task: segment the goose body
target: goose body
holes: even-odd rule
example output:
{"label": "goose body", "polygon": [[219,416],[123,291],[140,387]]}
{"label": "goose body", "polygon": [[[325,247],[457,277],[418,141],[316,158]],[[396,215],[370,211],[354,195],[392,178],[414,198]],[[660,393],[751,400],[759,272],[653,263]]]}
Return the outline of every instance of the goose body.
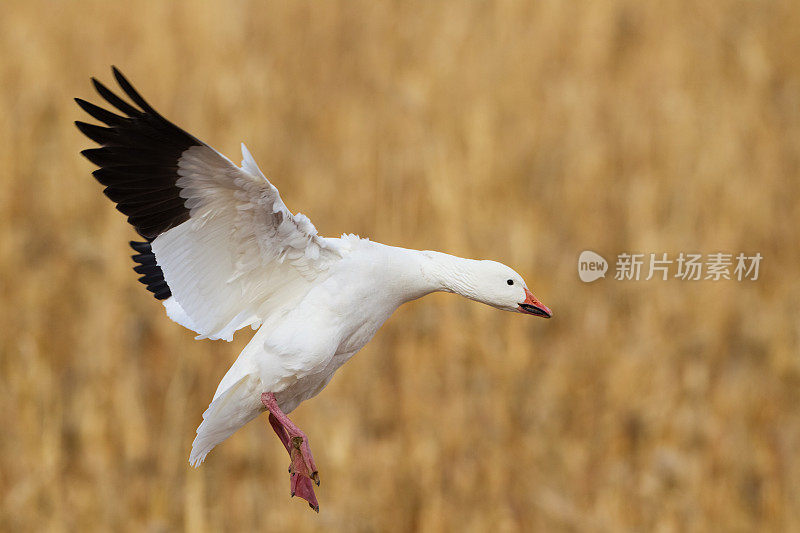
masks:
{"label": "goose body", "polygon": [[100,168],[93,174],[145,241],[132,243],[140,279],[163,304],[170,319],[196,332],[198,338],[231,340],[235,331],[248,325],[257,331],[220,383],[198,429],[189,458],[192,465],[199,466],[211,449],[265,410],[270,412],[270,423],[292,457],[292,496],[296,493],[318,509],[311,482],[319,480],[305,435],[285,416],[301,403],[319,393],[342,365],[360,350],[401,304],[436,291],[452,292],[501,309],[550,318],[552,312],[534,297],[519,274],[498,262],[465,259],[433,251],[420,251],[385,245],[352,235],[323,238],[305,215],[290,213],[243,143],[240,166],[160,116],[139,94],[115,67],[114,76],[135,107],[93,78],[98,93],[115,108],[115,113],[77,98],[78,105],[105,126],[76,122],[79,129],[102,147],[81,152]]}

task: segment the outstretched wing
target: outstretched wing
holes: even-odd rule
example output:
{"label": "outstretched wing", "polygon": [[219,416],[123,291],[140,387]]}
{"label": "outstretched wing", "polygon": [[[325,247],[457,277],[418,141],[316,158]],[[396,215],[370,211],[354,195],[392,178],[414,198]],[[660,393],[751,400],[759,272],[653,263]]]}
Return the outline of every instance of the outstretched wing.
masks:
{"label": "outstretched wing", "polygon": [[102,147],[85,150],[81,153],[100,168],[92,173],[105,188],[105,193],[147,242],[133,244],[142,281],[164,303],[170,318],[206,337],[231,339],[234,331],[247,325],[257,326],[272,312],[303,296],[313,280],[327,270],[329,262],[340,256],[334,241],[319,236],[310,220],[302,214],[293,215],[282,202],[278,191],[265,177],[244,145],[242,167],[238,167],[217,151],[165,119],[148,104],[116,68],[112,69],[117,82],[135,105],[131,105],[93,78],[95,88],[117,113],[76,98],[77,105],[105,126],[76,122],[78,129]]}

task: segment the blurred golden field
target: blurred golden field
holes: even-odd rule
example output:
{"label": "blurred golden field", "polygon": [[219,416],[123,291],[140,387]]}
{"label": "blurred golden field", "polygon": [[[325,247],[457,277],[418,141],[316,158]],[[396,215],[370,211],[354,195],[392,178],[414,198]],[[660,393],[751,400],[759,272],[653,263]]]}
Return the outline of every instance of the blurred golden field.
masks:
{"label": "blurred golden field", "polygon": [[[800,5],[789,1],[563,2],[52,2],[19,0],[0,6],[0,531],[319,531],[800,531]],[[290,208],[307,214],[325,236],[353,231],[383,243],[503,261],[519,270],[556,317],[549,321],[500,312],[450,295],[433,295],[403,307],[320,396],[302,405],[292,416],[308,433],[321,473],[319,516],[288,495],[287,456],[262,416],[217,448],[198,471],[186,463],[195,430],[219,380],[252,333],[239,333],[234,342],[195,342],[136,281],[127,241],[136,236],[88,173],[94,168],[77,153],[91,144],[71,124],[85,119],[71,97],[95,99],[88,77],[111,83],[110,64],[118,65],[157,110],[238,162],[240,141],[245,141]],[[764,256],[758,281],[615,281],[612,276],[588,285],[577,279],[577,255],[588,248],[613,260],[619,252],[759,252]]]}

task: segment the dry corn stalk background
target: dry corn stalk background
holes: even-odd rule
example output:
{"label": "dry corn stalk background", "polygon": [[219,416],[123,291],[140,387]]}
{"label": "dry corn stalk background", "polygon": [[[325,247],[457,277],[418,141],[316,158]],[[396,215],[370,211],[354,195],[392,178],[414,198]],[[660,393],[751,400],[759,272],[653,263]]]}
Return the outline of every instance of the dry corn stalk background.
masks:
{"label": "dry corn stalk background", "polygon": [[[646,531],[797,530],[800,526],[800,183],[800,7],[794,2],[617,2],[81,2],[5,1],[0,9],[0,530],[275,531],[537,530]],[[244,140],[291,209],[307,214],[325,236],[352,231],[385,243],[503,261],[515,267],[556,315],[551,321],[504,313],[445,294],[428,297],[401,308],[365,349],[338,373],[327,390],[295,411],[294,420],[309,433],[322,478],[320,516],[288,496],[287,456],[262,416],[217,448],[198,471],[186,464],[191,441],[216,385],[252,333],[239,333],[233,344],[193,340],[136,281],[126,242],[136,235],[101,192],[79,150],[92,146],[71,124],[82,116],[71,97],[93,98],[89,75],[110,83],[110,64],[117,64],[161,113],[237,161]],[[764,256],[759,281],[578,281],[576,258],[586,248],[613,258],[620,252],[759,252]]]}

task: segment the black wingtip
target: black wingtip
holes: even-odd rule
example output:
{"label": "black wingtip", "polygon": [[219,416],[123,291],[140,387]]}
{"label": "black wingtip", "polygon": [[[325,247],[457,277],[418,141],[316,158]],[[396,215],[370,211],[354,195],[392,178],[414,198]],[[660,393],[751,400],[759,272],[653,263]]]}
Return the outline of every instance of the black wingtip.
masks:
{"label": "black wingtip", "polygon": [[94,118],[104,123],[109,126],[116,126],[122,124],[126,119],[123,117],[93,104],[80,98],[74,98],[75,102],[88,114]]}
{"label": "black wingtip", "polygon": [[156,299],[163,300],[171,297],[171,290],[164,279],[162,270],[157,263],[149,241],[142,242],[134,241],[129,242],[132,249],[138,253],[131,256],[136,264],[134,271],[142,275],[138,280],[147,287],[145,288],[152,293]]}
{"label": "black wingtip", "polygon": [[97,150],[95,149],[85,149],[80,152],[81,155],[93,163],[94,163],[93,156],[94,152],[91,150]]}
{"label": "black wingtip", "polygon": [[129,117],[136,117],[141,116],[142,112],[121,98],[94,77],[91,79],[95,89],[100,96],[113,106],[124,113]]}
{"label": "black wingtip", "polygon": [[137,91],[117,67],[112,65],[112,72],[117,82],[126,94],[143,110],[147,113],[150,113],[160,118],[160,114],[152,108],[142,96]]}
{"label": "black wingtip", "polygon": [[98,182],[106,186],[105,193],[116,203],[119,210],[128,215],[128,220],[142,237],[149,240],[189,219],[190,214],[177,186],[177,166],[184,151],[192,146],[204,146],[202,142],[167,120],[153,109],[133,87],[117,66],[112,65],[111,69],[121,91],[118,95],[94,77],[89,78],[99,94],[111,106],[107,109],[80,98],[74,99],[80,108],[104,125],[94,125],[77,120],[76,127],[84,134],[102,147],[83,150],[81,154],[100,168],[93,173]]}
{"label": "black wingtip", "polygon": [[107,145],[113,142],[115,135],[111,129],[80,121],[75,121],[75,124],[79,131],[92,140],[101,145]]}
{"label": "black wingtip", "polygon": [[74,125],[76,126],[79,131],[91,139],[95,140],[90,133],[92,125],[82,121],[74,121]]}
{"label": "black wingtip", "polygon": [[83,110],[88,112],[87,108],[91,108],[92,104],[87,101],[77,97],[73,98],[73,99],[77,104],[77,105],[83,109]]}
{"label": "black wingtip", "polygon": [[151,253],[151,244],[148,242],[129,241],[129,244],[133,250],[138,252],[139,254],[146,253]]}

